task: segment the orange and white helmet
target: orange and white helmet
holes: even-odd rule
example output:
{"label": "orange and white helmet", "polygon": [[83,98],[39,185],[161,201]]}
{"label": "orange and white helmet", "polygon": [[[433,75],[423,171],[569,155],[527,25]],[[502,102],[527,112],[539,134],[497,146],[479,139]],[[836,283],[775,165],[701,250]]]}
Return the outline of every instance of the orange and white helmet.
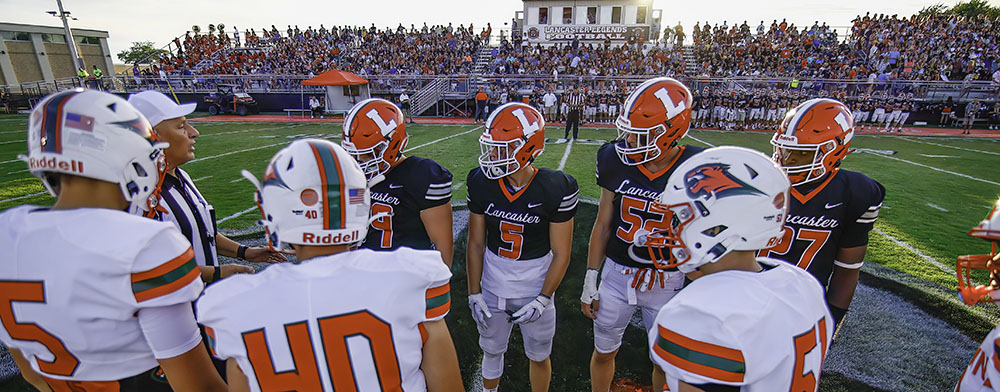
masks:
{"label": "orange and white helmet", "polygon": [[267,165],[261,182],[247,170],[242,171],[243,176],[252,182],[257,189],[255,197],[262,215],[266,238],[272,250],[278,250],[289,244],[324,246],[328,245],[359,244],[364,240],[370,220],[370,195],[365,178],[358,165],[342,147],[327,140],[317,139],[302,139],[293,142],[276,153]]}
{"label": "orange and white helmet", "polygon": [[168,143],[159,143],[147,119],[123,98],[103,92],[78,88],[47,95],[33,108],[29,121],[27,140],[27,156],[18,156],[29,165],[30,172],[41,179],[45,187],[52,196],[58,196],[58,187],[51,183],[50,173],[74,175],[118,184],[125,199],[129,204],[128,212],[135,215],[152,215],[158,203],[160,186],[166,172],[166,164],[162,150]]}
{"label": "orange and white helmet", "polygon": [[675,145],[688,132],[691,121],[692,96],[689,90],[683,83],[671,78],[662,77],[648,80],[638,86],[626,100],[621,113],[616,122],[620,142],[616,144],[616,149],[622,162],[628,165],[638,165],[654,160]]}
{"label": "orange and white helmet", "polygon": [[[836,100],[824,98],[817,98],[804,102],[788,112],[780,127],[769,142],[774,146],[773,158],[786,173],[794,186],[817,180],[834,171],[850,151],[849,147],[854,135],[854,120],[851,110],[844,104]],[[785,163],[794,152],[814,154],[810,163],[791,166]]]}
{"label": "orange and white helmet", "polygon": [[481,155],[479,159],[479,164],[484,174],[491,179],[499,179],[515,172],[531,162],[543,152],[545,139],[544,134],[544,120],[541,114],[534,108],[524,103],[513,102],[502,105],[493,111],[487,120],[484,132],[480,137]]}
{"label": "orange and white helmet", "polygon": [[394,104],[384,99],[372,98],[363,101],[355,105],[348,114],[343,125],[342,146],[360,165],[366,177],[370,181],[387,172],[399,161],[405,148],[408,138],[405,128],[405,121],[401,110]]}
{"label": "orange and white helmet", "polygon": [[[1000,241],[1000,200],[998,200],[986,218],[970,230],[968,236],[988,240],[991,244],[991,250],[989,254],[968,255],[959,256],[956,262],[956,270],[958,281],[958,289],[961,299],[968,305],[972,306],[979,302],[1000,302],[1000,282],[997,275],[1000,270],[1000,249],[998,249],[998,241]],[[978,271],[988,271],[989,285],[975,285],[972,280],[974,272]]]}

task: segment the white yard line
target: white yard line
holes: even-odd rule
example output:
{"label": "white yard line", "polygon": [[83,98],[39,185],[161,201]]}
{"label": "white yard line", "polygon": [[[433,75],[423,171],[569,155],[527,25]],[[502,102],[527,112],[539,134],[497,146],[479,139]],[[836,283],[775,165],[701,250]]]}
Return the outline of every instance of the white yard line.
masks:
{"label": "white yard line", "polygon": [[16,200],[27,198],[44,194],[47,194],[46,190],[41,192],[35,193],[16,197],[2,200],[0,200],[0,203],[3,203]]}
{"label": "white yard line", "polygon": [[449,139],[459,136],[467,134],[483,128],[485,126],[481,125],[472,129],[462,132],[445,137],[434,140],[408,149],[404,150],[404,152],[408,152],[414,150],[430,145]]}
{"label": "white yard line", "polygon": [[255,205],[251,207],[231,215],[220,219],[216,222],[219,224],[240,216],[255,210],[258,210],[258,207]]}
{"label": "white yard line", "polygon": [[283,129],[287,129],[299,127],[306,125],[307,124],[295,124],[293,125],[276,127],[253,129],[241,130],[204,134],[200,136],[202,137],[215,136],[231,134],[244,133],[276,130]]}
{"label": "white yard line", "polygon": [[564,153],[559,163],[557,170],[563,170],[570,155],[572,148],[573,143],[574,139],[570,139],[567,143],[567,145]]}
{"label": "white yard line", "polygon": [[19,143],[26,142],[26,139],[22,139],[24,140],[17,140],[2,142],[0,142],[0,145],[5,144]]}
{"label": "white yard line", "polygon": [[191,181],[196,182],[201,181],[210,178],[214,177],[210,175],[210,176],[201,177],[201,178],[194,179]]}
{"label": "white yard line", "polygon": [[948,210],[946,209],[931,203],[925,203],[930,207],[936,209],[943,212],[948,212]]}
{"label": "white yard line", "polygon": [[212,156],[205,157],[193,159],[189,162],[195,162],[207,160],[240,153],[245,152],[253,151],[287,144],[290,142],[279,142],[281,143],[276,143],[247,149],[232,151]]}
{"label": "white yard line", "polygon": [[937,146],[966,151],[986,154],[993,155],[1000,155],[1000,153],[967,148],[936,143],[918,139],[908,138],[905,137],[901,139],[908,141],[917,143]]}
{"label": "white yard line", "polygon": [[24,170],[18,170],[12,171],[7,173],[7,175],[10,175],[20,173],[27,172],[30,170],[26,169],[22,169]]}
{"label": "white yard line", "polygon": [[710,147],[716,147],[716,145],[709,143],[695,137],[689,133],[687,136],[688,137],[698,142]]}
{"label": "white yard line", "polygon": [[872,155],[894,160],[922,167],[936,171],[956,176],[965,178],[990,184],[1000,186],[1000,183],[975,177],[968,175],[947,170],[938,168],[920,163],[907,160],[887,155],[865,151]]}
{"label": "white yard line", "polygon": [[874,231],[879,234],[888,239],[897,245],[909,250],[913,252],[923,259],[933,264],[943,271],[949,274],[954,274],[955,270],[952,268],[947,266],[910,245],[895,238],[876,227]]}
{"label": "white yard line", "polygon": [[458,182],[453,185],[452,190],[453,192],[459,189],[461,189],[461,187],[465,185],[465,182]]}
{"label": "white yard line", "polygon": [[234,180],[230,181],[230,183],[236,183],[241,181],[248,180],[244,177],[241,177]]}
{"label": "white yard line", "polygon": [[23,162],[22,160],[18,159],[11,159],[13,160],[4,161],[0,161],[0,164],[4,164],[18,162]]}

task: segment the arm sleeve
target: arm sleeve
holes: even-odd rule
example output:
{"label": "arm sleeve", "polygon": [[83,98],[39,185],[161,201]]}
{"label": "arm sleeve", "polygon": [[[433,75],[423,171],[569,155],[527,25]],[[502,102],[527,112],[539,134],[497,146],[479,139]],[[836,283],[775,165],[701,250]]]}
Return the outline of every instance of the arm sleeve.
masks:
{"label": "arm sleeve", "polygon": [[577,209],[578,202],[579,188],[575,178],[567,174],[564,174],[565,178],[564,192],[562,194],[559,201],[558,207],[554,215],[552,216],[551,221],[556,223],[568,221],[575,216]]}
{"label": "arm sleeve", "polygon": [[601,187],[613,191],[617,186],[614,182],[614,178],[611,167],[619,159],[613,143],[607,143],[600,147],[597,154],[596,177],[596,182]]}
{"label": "arm sleeve", "polygon": [[452,174],[442,166],[432,161],[428,171],[428,184],[427,189],[424,195],[423,206],[422,210],[432,208],[450,202],[452,193]]}
{"label": "arm sleeve", "polygon": [[851,214],[847,217],[840,247],[847,248],[868,245],[868,235],[878,218],[885,192],[885,188],[873,179],[864,177],[865,182],[852,187],[851,208]]}
{"label": "arm sleeve", "polygon": [[187,303],[179,303],[172,305],[157,307],[143,308],[138,311],[138,320],[146,340],[156,359],[173,358],[189,351],[202,341],[191,305]]}
{"label": "arm sleeve", "polygon": [[711,384],[736,386],[745,384],[746,368],[743,351],[738,339],[721,326],[722,322],[708,313],[682,305],[674,307],[666,307],[661,311],[649,336],[652,357],[657,365],[661,367],[669,380],[679,380],[692,385],[706,385]]}
{"label": "arm sleeve", "polygon": [[483,214],[484,210],[480,200],[474,196],[477,192],[479,183],[476,181],[476,177],[480,171],[478,167],[471,170],[467,176],[466,184],[467,194],[467,205],[470,213]]}
{"label": "arm sleeve", "polygon": [[131,286],[135,301],[140,308],[166,306],[183,303],[188,304],[196,299],[204,288],[190,243],[184,238],[176,228],[167,226],[149,242],[137,256],[133,264],[131,274]]}

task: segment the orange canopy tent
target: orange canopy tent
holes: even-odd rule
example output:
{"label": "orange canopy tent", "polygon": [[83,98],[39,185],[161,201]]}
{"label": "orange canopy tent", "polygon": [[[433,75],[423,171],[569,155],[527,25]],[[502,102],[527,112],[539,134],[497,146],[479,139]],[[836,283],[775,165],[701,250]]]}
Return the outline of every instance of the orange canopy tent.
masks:
{"label": "orange canopy tent", "polygon": [[[366,85],[370,84],[368,80],[348,71],[336,70],[330,70],[300,82],[302,86],[326,86],[326,105],[325,109],[327,112],[336,111],[345,111],[355,104],[357,99],[357,93],[351,95],[348,103],[343,100],[347,94],[334,93],[332,86],[345,86]],[[304,95],[303,91],[301,99],[301,107],[305,108]],[[371,96],[370,85],[366,96]],[[304,118],[304,111],[302,115]]]}
{"label": "orange canopy tent", "polygon": [[301,81],[302,85],[311,86],[332,86],[355,85],[360,85],[367,84],[368,80],[350,72],[338,70],[331,70],[322,73],[312,78]]}

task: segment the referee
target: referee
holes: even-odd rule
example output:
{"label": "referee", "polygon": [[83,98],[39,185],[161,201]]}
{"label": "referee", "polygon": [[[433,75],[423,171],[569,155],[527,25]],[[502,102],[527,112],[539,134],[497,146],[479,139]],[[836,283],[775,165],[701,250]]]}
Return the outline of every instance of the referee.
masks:
{"label": "referee", "polygon": [[580,119],[580,110],[583,103],[583,95],[579,93],[579,88],[574,88],[571,94],[566,94],[565,101],[567,103],[568,109],[565,130],[564,139],[568,139],[571,126],[573,130],[573,139],[577,139]]}
{"label": "referee", "polygon": [[174,223],[191,243],[204,281],[210,283],[236,273],[253,273],[253,267],[234,263],[219,266],[218,255],[256,262],[278,262],[288,260],[284,255],[270,251],[264,247],[249,247],[240,244],[217,232],[214,209],[202,196],[187,173],[178,167],[194,158],[194,146],[198,131],[188,123],[185,116],[193,112],[196,106],[195,102],[179,105],[163,94],[156,91],[144,91],[130,96],[128,101],[142,113],[153,126],[154,132],[160,140],[170,143],[164,151],[168,170],[161,188],[161,198],[156,219]]}

